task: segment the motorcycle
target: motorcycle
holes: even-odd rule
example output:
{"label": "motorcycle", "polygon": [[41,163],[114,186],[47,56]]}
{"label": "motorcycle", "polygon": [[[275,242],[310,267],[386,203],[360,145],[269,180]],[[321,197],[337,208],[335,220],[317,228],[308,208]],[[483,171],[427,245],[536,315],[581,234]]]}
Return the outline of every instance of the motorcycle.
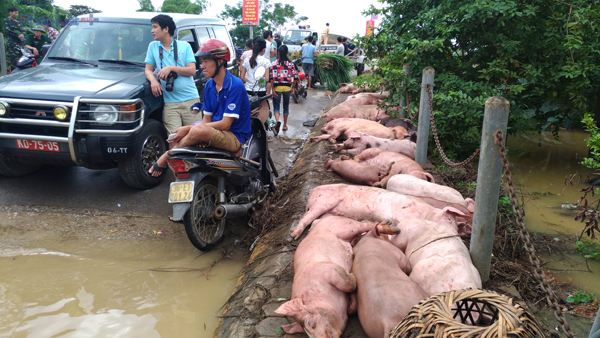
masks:
{"label": "motorcycle", "polygon": [[274,177],[279,177],[269,151],[265,126],[263,103],[272,96],[250,97],[251,109],[255,117],[251,118],[252,133],[242,148],[242,155],[236,158],[233,153],[214,147],[201,148],[193,146],[173,149],[168,164],[176,176],[176,181],[171,183],[168,202],[173,204],[173,221],[183,220],[187,236],[194,246],[200,250],[205,251],[212,249],[224,239],[227,219],[245,216],[257,205],[263,202],[275,188]]}
{"label": "motorcycle", "polygon": [[[292,96],[293,99],[295,103],[299,103],[299,97],[301,97],[306,98],[308,92],[307,88],[306,77],[304,73],[299,71],[298,74],[300,80],[297,85]],[[301,58],[299,58],[292,61],[299,70]]]}
{"label": "motorcycle", "polygon": [[15,47],[15,49],[20,50],[22,55],[19,59],[17,63],[17,67],[11,71],[11,73],[15,73],[22,70],[30,68],[35,67],[38,65],[35,59],[35,57],[33,53],[30,49],[23,47]]}

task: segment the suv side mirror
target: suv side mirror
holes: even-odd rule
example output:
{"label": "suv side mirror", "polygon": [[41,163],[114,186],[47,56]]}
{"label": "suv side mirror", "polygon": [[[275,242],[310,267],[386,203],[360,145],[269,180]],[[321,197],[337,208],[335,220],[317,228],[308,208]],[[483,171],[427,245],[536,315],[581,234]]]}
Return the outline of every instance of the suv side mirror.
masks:
{"label": "suv side mirror", "polygon": [[40,53],[41,56],[45,56],[50,48],[51,46],[52,45],[44,44],[46,45],[42,46]]}

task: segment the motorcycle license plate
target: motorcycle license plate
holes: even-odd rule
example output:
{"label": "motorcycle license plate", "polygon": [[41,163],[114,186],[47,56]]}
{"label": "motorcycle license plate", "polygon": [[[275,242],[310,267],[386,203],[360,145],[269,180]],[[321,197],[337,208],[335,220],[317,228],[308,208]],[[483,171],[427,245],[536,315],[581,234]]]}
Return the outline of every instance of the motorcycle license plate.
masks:
{"label": "motorcycle license plate", "polygon": [[193,198],[193,194],[195,182],[193,181],[186,181],[182,182],[171,182],[168,202],[172,203],[191,202]]}
{"label": "motorcycle license plate", "polygon": [[36,150],[40,151],[53,152],[60,152],[59,142],[42,141],[28,140],[16,139],[16,144],[18,149]]}

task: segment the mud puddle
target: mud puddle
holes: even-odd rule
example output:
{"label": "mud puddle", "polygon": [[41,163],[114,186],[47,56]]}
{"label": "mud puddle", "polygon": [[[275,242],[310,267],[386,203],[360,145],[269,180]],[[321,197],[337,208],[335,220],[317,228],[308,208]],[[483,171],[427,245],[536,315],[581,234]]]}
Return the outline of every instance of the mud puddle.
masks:
{"label": "mud puddle", "polygon": [[40,207],[1,207],[0,212],[0,281],[0,337],[142,337],[211,337],[221,312],[220,308],[231,295],[241,269],[245,263],[244,252],[232,248],[233,236],[216,250],[203,254],[191,245],[185,234],[183,225],[166,221],[167,215],[155,214],[120,213]]}

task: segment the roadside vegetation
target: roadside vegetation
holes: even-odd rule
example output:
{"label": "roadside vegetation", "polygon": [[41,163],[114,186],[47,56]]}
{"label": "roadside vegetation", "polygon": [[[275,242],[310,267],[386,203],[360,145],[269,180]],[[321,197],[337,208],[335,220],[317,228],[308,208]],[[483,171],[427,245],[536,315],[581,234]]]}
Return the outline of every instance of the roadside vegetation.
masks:
{"label": "roadside vegetation", "polygon": [[600,84],[600,36],[599,31],[600,3],[585,0],[559,1],[534,0],[530,1],[459,0],[455,1],[432,0],[379,0],[386,5],[381,9],[372,8],[364,14],[377,14],[382,20],[372,36],[361,39],[370,60],[376,59],[377,69],[372,73],[392,95],[388,100],[399,103],[405,95],[403,64],[411,64],[411,74],[406,82],[413,115],[418,108],[422,70],[429,65],[435,68],[434,98],[434,114],[440,139],[450,158],[461,161],[479,146],[485,101],[492,96],[503,96],[511,102],[509,133],[549,130],[557,134],[560,127],[581,127],[581,121],[585,113],[596,115],[595,120],[599,120],[600,110],[598,99]]}

